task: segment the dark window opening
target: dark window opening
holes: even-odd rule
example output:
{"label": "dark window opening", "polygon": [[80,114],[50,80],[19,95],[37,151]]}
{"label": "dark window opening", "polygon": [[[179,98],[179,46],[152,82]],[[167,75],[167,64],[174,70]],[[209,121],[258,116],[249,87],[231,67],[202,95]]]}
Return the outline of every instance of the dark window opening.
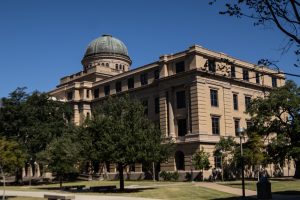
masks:
{"label": "dark window opening", "polygon": [[93,91],[94,95],[94,98],[99,98],[99,88],[94,89],[94,93]]}
{"label": "dark window opening", "polygon": [[246,111],[250,108],[251,98],[252,97],[246,96],[245,97],[245,109]]}
{"label": "dark window opening", "polygon": [[159,79],[159,69],[156,69],[154,72],[154,77],[155,79]]}
{"label": "dark window opening", "polygon": [[257,71],[256,73],[256,83],[259,84],[260,84],[260,75]]}
{"label": "dark window opening", "polygon": [[105,97],[106,96],[110,95],[110,85],[106,85],[104,88]]}
{"label": "dark window opening", "polygon": [[175,154],[175,158],[176,168],[178,170],[185,170],[185,163],[184,156],[183,152],[179,151],[178,150]]}
{"label": "dark window opening", "polygon": [[216,72],[216,64],[214,60],[208,60],[207,62],[208,66],[208,70],[211,72]]}
{"label": "dark window opening", "polygon": [[211,117],[212,123],[212,134],[216,135],[220,135],[220,130],[219,117]]}
{"label": "dark window opening", "polygon": [[249,81],[249,71],[247,69],[243,69],[243,80],[248,81]]}
{"label": "dark window opening", "polygon": [[116,88],[116,92],[121,92],[122,90],[122,86],[121,82],[116,82],[115,86]]}
{"label": "dark window opening", "polygon": [[72,100],[73,98],[73,92],[68,92],[67,95],[67,100]]}
{"label": "dark window opening", "polygon": [[233,94],[233,104],[234,110],[238,110],[238,95],[237,94]]}
{"label": "dark window opening", "polygon": [[129,171],[131,172],[135,172],[135,164],[133,163],[134,164],[130,164],[129,167]]}
{"label": "dark window opening", "polygon": [[155,113],[158,114],[159,112],[159,97],[156,97],[155,100]]}
{"label": "dark window opening", "polygon": [[128,81],[128,89],[130,89],[134,88],[134,78],[129,78]]}
{"label": "dark window opening", "polygon": [[234,78],[236,77],[236,73],[235,66],[231,66],[231,77]]}
{"label": "dark window opening", "polygon": [[235,133],[236,136],[240,136],[239,135],[238,129],[240,128],[240,120],[239,119],[235,119],[234,121]]}
{"label": "dark window opening", "polygon": [[218,105],[218,91],[216,90],[211,89],[210,92],[211,102],[211,106],[217,107]]}
{"label": "dark window opening", "polygon": [[147,74],[141,74],[140,77],[141,85],[147,85],[148,83],[148,78]]}
{"label": "dark window opening", "polygon": [[185,70],[185,65],[184,61],[180,61],[182,62],[179,62],[175,64],[176,66],[176,73],[184,72]]}
{"label": "dark window opening", "polygon": [[89,98],[90,94],[90,90],[86,90],[86,98]]}
{"label": "dark window opening", "polygon": [[277,78],[276,77],[272,77],[272,87],[277,87]]}
{"label": "dark window opening", "polygon": [[179,119],[177,120],[178,132],[178,136],[185,136],[187,133],[187,126],[186,119]]}
{"label": "dark window opening", "polygon": [[221,164],[221,156],[215,156],[214,158],[214,162],[215,168],[221,168],[222,167]]}
{"label": "dark window opening", "polygon": [[176,99],[177,107],[178,109],[183,108],[187,107],[186,106],[186,100],[185,91],[180,91],[176,92]]}

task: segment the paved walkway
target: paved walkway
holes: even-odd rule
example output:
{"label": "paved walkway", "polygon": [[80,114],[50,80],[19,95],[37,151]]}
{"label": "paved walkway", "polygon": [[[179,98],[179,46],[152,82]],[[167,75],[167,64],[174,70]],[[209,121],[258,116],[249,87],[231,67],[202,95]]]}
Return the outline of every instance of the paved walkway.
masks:
{"label": "paved walkway", "polygon": [[[58,193],[58,192],[37,191],[16,191],[6,190],[6,196],[14,196],[33,197],[38,197],[43,198],[44,196],[44,194],[71,194],[75,195],[75,200],[156,200],[154,199],[144,198],[132,197],[114,196],[95,195],[88,195],[78,194],[63,192]],[[3,192],[1,189],[0,191],[0,195],[1,197]]]}

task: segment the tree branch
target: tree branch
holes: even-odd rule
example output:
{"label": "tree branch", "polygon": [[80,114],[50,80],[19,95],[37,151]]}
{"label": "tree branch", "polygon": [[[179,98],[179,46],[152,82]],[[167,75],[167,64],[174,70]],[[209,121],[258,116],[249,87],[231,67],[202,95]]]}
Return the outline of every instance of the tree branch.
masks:
{"label": "tree branch", "polygon": [[275,14],[273,9],[268,0],[265,0],[265,2],[268,8],[269,9],[272,16],[277,27],[284,33],[291,38],[296,42],[299,44],[300,44],[300,39],[295,35],[289,32],[284,28],[282,26],[278,20]]}
{"label": "tree branch", "polygon": [[295,4],[295,0],[290,0],[292,6],[296,17],[298,21],[299,23],[300,21],[300,17],[297,9]]}

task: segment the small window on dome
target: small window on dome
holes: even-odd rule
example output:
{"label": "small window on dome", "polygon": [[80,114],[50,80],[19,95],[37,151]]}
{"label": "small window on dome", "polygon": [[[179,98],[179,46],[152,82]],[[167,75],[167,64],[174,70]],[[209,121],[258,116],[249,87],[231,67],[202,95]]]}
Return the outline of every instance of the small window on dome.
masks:
{"label": "small window on dome", "polygon": [[123,64],[123,70],[125,70],[125,66]]}
{"label": "small window on dome", "polygon": [[106,66],[109,67],[109,63],[106,63]]}
{"label": "small window on dome", "polygon": [[118,64],[114,65],[116,66],[116,69],[118,69]]}
{"label": "small window on dome", "polygon": [[101,63],[102,66],[104,66],[104,63]]}

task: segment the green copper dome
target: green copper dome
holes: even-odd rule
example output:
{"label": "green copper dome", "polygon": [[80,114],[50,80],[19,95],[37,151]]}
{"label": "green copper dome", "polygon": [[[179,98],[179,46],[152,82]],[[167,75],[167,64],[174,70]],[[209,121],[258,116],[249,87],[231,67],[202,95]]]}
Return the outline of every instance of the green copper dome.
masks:
{"label": "green copper dome", "polygon": [[88,46],[84,56],[85,57],[98,54],[117,54],[121,55],[129,57],[128,56],[128,52],[127,48],[123,42],[118,39],[113,37],[110,35],[102,35],[102,37],[97,38],[92,41]]}

